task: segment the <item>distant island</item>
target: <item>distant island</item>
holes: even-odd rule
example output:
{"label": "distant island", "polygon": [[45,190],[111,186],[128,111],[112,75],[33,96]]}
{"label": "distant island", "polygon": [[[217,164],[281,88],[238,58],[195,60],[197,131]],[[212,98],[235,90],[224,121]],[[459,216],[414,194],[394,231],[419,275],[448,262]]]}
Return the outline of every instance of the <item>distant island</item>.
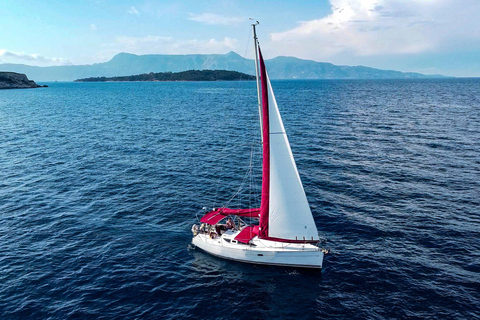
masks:
{"label": "distant island", "polygon": [[18,89],[31,88],[48,87],[46,86],[38,85],[33,81],[28,79],[28,77],[24,74],[13,72],[0,72],[0,89]]}
{"label": "distant island", "polygon": [[167,72],[153,73],[153,72],[136,75],[111,77],[93,77],[74,80],[76,82],[112,82],[135,81],[232,81],[255,80],[254,76],[239,72],[223,70],[187,70],[189,71],[175,72]]}

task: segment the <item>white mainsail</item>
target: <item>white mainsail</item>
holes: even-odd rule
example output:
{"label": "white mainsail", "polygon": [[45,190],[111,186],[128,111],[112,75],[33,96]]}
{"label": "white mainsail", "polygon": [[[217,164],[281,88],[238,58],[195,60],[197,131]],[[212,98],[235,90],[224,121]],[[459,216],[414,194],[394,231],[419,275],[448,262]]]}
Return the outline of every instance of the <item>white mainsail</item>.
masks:
{"label": "white mainsail", "polygon": [[292,240],[319,240],[317,229],[308,203],[283,124],[269,78],[267,73],[267,79],[269,107],[270,167],[269,224],[269,228],[268,237]]}

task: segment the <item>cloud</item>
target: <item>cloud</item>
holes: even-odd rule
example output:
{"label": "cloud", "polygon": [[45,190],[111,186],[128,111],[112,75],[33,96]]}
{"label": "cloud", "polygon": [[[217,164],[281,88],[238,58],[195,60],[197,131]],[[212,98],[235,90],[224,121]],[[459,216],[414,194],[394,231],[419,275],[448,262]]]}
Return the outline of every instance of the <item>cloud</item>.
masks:
{"label": "cloud", "polygon": [[245,18],[233,17],[229,17],[208,13],[196,14],[190,13],[190,17],[187,19],[194,21],[207,24],[210,25],[236,25],[245,21],[247,20]]}
{"label": "cloud", "polygon": [[461,3],[453,0],[330,0],[332,12],[328,16],[314,20],[300,22],[298,26],[288,31],[270,34],[270,38],[273,49],[284,55],[290,55],[317,60],[328,59],[337,55],[362,57],[367,56],[392,55],[412,55],[443,50],[452,47],[452,43],[467,42],[480,38],[478,12],[480,12],[480,2],[473,0],[466,0]]}
{"label": "cloud", "polygon": [[95,31],[97,30],[97,28],[95,24],[90,24],[90,28],[89,26],[90,30]]}
{"label": "cloud", "polygon": [[134,14],[134,15],[138,15],[140,14],[138,10],[133,6],[131,6],[130,9],[127,10],[127,13]]}
{"label": "cloud", "polygon": [[53,58],[45,57],[41,55],[37,54],[30,54],[14,52],[4,49],[0,49],[0,63],[26,63],[30,65],[41,66],[53,66],[72,65],[71,61],[61,58]]}
{"label": "cloud", "polygon": [[237,49],[238,40],[226,37],[222,40],[210,39],[205,40],[191,39],[175,39],[171,37],[166,37],[150,35],[143,37],[129,37],[125,36],[119,37],[112,43],[104,45],[105,49],[114,54],[120,52],[126,52],[138,54],[171,54],[222,53]]}

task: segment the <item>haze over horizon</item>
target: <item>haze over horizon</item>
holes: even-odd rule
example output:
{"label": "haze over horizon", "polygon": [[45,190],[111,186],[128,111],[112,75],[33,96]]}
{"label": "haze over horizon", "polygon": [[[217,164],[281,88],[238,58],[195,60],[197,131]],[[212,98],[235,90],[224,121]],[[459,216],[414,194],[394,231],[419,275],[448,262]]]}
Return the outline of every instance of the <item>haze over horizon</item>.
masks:
{"label": "haze over horizon", "polygon": [[268,59],[278,56],[288,56],[340,65],[362,65],[374,68],[452,76],[480,77],[480,2],[472,0],[459,1],[447,0],[330,0],[321,1],[307,0],[299,2],[288,1],[218,0],[205,3],[194,1],[133,1],[119,0],[114,3],[104,0],[91,0],[83,2],[68,2],[53,0],[47,3],[22,0],[4,0],[0,6],[0,29],[9,31],[0,34],[0,63],[17,63],[39,66],[93,64],[107,61],[120,52],[136,54],[223,54],[233,51],[247,58],[253,58],[250,22],[247,18],[252,17],[260,21],[258,33],[264,56]]}

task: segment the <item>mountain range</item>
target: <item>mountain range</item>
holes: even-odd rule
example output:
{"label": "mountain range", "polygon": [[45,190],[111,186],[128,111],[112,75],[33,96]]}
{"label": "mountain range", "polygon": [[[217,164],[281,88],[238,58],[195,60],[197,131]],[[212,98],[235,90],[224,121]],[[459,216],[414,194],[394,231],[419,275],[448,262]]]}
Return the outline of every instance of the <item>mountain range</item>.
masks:
{"label": "mountain range", "polygon": [[[45,67],[32,66],[21,64],[0,64],[0,71],[9,71],[27,74],[29,78],[38,81],[72,81],[80,78],[126,76],[155,72],[177,72],[189,70],[221,70],[236,71],[254,75],[255,70],[253,61],[242,57],[233,51],[226,54],[200,54],[178,55],[163,55],[159,54],[139,55],[124,53],[120,53],[114,56],[110,61],[88,65],[53,66]],[[290,57],[279,56],[265,61],[271,79],[398,79],[444,77],[440,75],[425,75],[418,73],[383,70],[362,66],[344,66]]]}

